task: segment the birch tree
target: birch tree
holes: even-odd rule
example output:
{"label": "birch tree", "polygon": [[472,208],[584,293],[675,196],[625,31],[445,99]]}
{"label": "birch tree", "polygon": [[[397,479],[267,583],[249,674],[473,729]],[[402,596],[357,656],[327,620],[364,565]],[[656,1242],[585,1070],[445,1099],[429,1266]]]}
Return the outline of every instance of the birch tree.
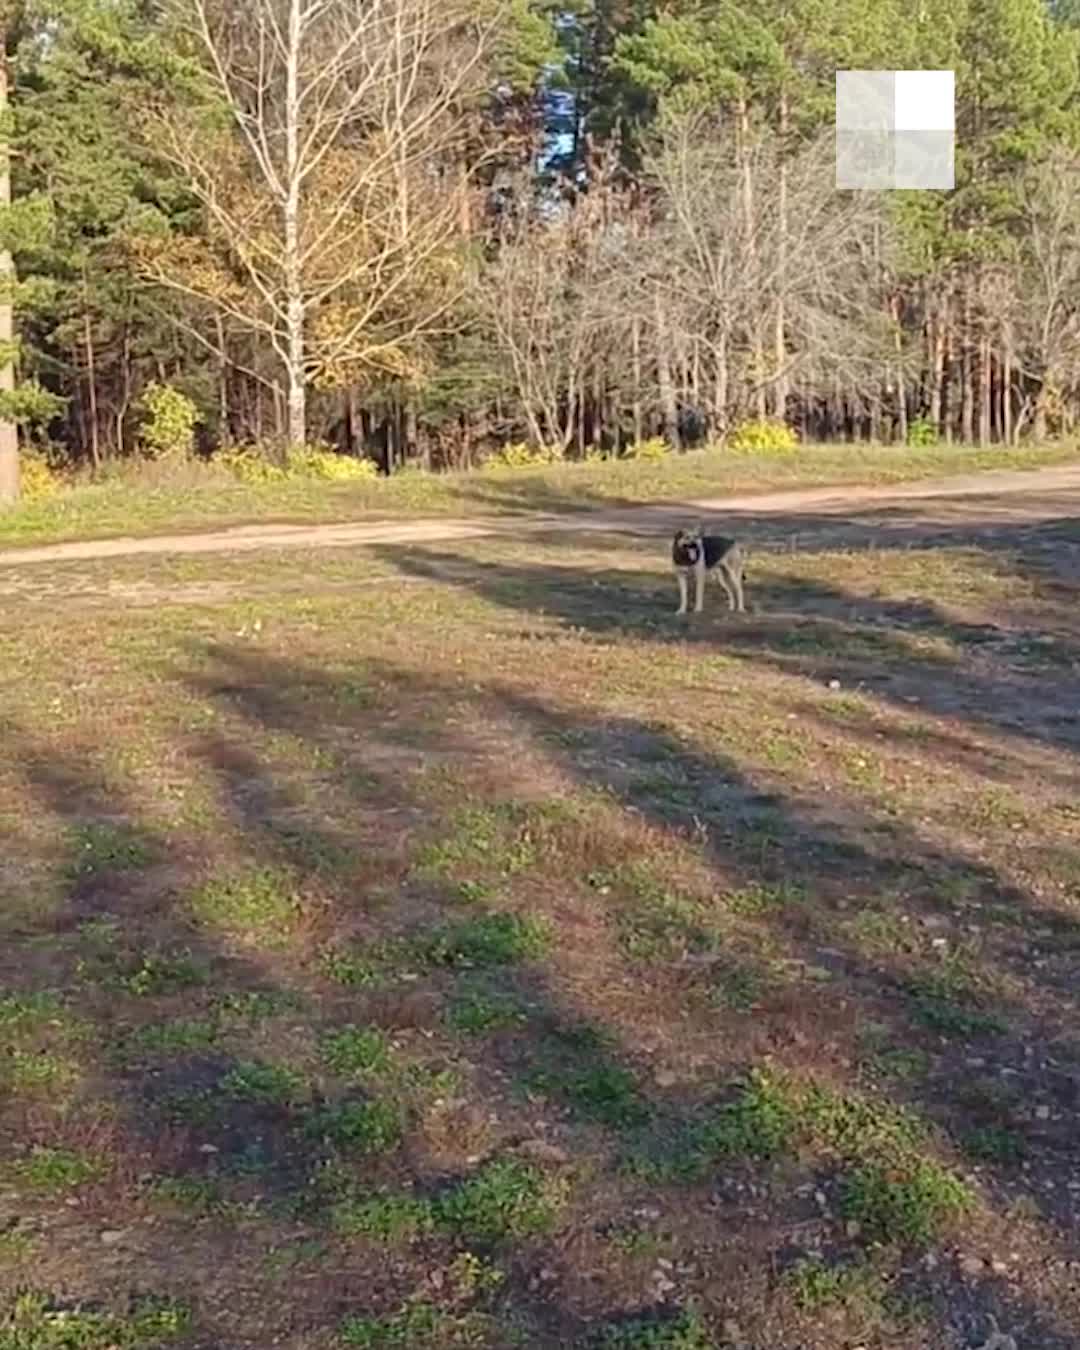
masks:
{"label": "birch tree", "polygon": [[[14,347],[14,290],[16,278],[13,257],[6,243],[0,243],[0,504],[18,499],[20,481],[17,427],[8,410],[1,405],[12,398],[15,388]],[[8,71],[8,48],[13,22],[13,6],[4,0],[0,12],[0,213],[8,213],[11,204],[9,76]]]}
{"label": "birch tree", "polygon": [[453,247],[461,215],[459,194],[467,188],[455,152],[485,56],[497,39],[504,10],[496,0],[170,0],[173,40],[193,61],[195,96],[180,108],[169,95],[151,108],[146,121],[156,147],[186,175],[204,208],[206,236],[142,241],[141,265],[152,279],[195,297],[271,344],[285,377],[290,443],[305,440],[309,389],[373,374],[408,374],[421,358],[423,339],[440,328],[459,286]]}

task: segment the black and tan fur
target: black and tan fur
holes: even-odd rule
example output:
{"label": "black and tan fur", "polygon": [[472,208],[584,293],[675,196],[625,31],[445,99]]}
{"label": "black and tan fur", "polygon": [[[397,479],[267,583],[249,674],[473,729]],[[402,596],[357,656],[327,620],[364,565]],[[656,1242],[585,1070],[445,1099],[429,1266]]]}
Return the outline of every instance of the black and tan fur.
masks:
{"label": "black and tan fur", "polygon": [[695,612],[702,612],[706,576],[711,575],[720,581],[726,591],[731,611],[745,611],[743,587],[744,557],[739,544],[731,538],[706,534],[701,527],[679,530],[675,535],[672,548],[672,560],[679,586],[680,598],[679,615],[686,614],[690,575],[695,577]]}

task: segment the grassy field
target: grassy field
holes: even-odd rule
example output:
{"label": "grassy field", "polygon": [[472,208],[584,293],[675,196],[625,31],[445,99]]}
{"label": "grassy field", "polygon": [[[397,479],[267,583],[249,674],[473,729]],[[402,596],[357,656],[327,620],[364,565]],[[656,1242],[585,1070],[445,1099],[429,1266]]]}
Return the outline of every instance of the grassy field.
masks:
{"label": "grassy field", "polygon": [[772,521],[760,531],[747,589],[756,613],[674,618],[675,589],[655,543],[603,536],[366,550],[17,569],[4,578],[0,669],[0,1345],[6,1350],[417,1347],[842,1350],[1077,1347],[1080,1322],[1080,534],[1075,521],[922,534],[894,512],[867,523]]}
{"label": "grassy field", "polygon": [[510,470],[439,475],[407,473],[394,478],[348,484],[309,480],[259,485],[245,484],[206,466],[185,465],[175,470],[149,466],[95,483],[85,482],[46,499],[0,513],[0,548],[68,540],[195,531],[251,522],[310,523],[399,517],[497,515],[529,511],[569,511],[753,490],[839,483],[886,483],[987,469],[1036,468],[1076,460],[1075,444],[1030,448],[813,446],[793,456],[712,451],[687,453],[658,463],[622,461],[563,466],[542,471]]}

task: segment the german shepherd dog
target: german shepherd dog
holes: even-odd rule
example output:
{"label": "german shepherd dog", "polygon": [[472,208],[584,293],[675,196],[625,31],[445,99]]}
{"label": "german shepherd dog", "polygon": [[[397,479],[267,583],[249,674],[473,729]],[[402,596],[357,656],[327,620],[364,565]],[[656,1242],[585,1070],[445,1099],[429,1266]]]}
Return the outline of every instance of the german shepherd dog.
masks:
{"label": "german shepherd dog", "polygon": [[672,549],[672,561],[679,586],[680,602],[677,614],[684,615],[687,611],[689,577],[692,573],[695,578],[695,612],[702,612],[706,575],[712,575],[721,582],[728,597],[730,611],[745,612],[743,587],[744,555],[738,543],[730,538],[708,534],[700,527],[681,529],[675,534]]}

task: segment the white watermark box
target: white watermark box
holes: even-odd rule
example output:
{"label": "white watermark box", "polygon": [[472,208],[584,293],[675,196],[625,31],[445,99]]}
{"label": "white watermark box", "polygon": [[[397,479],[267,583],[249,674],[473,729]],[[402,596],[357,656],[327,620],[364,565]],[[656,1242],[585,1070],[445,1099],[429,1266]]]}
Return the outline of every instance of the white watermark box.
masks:
{"label": "white watermark box", "polygon": [[952,70],[895,71],[836,71],[836,157],[835,184],[838,189],[891,189],[942,190],[954,188],[955,80]]}

